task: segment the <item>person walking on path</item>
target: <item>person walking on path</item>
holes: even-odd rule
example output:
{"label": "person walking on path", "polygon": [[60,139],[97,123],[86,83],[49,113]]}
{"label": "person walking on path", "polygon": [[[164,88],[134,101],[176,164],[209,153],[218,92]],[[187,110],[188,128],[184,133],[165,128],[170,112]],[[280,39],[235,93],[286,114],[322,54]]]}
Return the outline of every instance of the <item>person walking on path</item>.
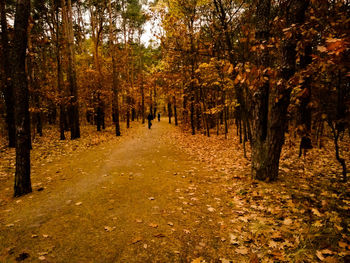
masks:
{"label": "person walking on path", "polygon": [[160,116],[161,116],[159,112],[158,114],[158,122],[160,122]]}
{"label": "person walking on path", "polygon": [[153,120],[153,117],[151,113],[150,112],[147,118],[148,120],[148,128],[151,129],[152,123],[151,121]]}

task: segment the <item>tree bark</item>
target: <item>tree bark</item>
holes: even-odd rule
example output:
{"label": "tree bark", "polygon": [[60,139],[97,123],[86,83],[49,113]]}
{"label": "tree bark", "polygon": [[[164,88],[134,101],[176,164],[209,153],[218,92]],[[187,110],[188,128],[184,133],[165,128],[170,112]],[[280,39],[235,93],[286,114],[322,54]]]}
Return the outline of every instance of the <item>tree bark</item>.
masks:
{"label": "tree bark", "polygon": [[69,84],[69,95],[70,95],[68,107],[68,113],[69,123],[71,134],[71,140],[75,139],[80,138],[79,114],[78,95],[78,89],[77,84],[75,63],[74,42],[74,36],[72,20],[72,7],[71,0],[61,0],[62,6],[62,14],[66,49],[68,60],[68,72],[67,72]]}
{"label": "tree bark", "polygon": [[172,103],[168,102],[168,112],[169,124],[171,124],[172,110],[171,104]]}
{"label": "tree bark", "polygon": [[173,98],[174,108],[174,112],[175,126],[178,126],[178,122],[177,109],[176,101],[176,97],[174,94]]}
{"label": "tree bark", "polygon": [[29,99],[29,95],[26,71],[25,65],[27,44],[27,35],[28,21],[30,13],[30,0],[17,0],[14,30],[14,37],[12,59],[13,57],[12,72],[12,76],[14,88],[15,102],[16,147],[16,167],[14,189],[14,196],[18,197],[28,193],[32,192],[30,173],[30,147],[31,143],[30,130]]}
{"label": "tree bark", "polygon": [[1,66],[3,70],[4,74],[4,96],[6,108],[6,121],[8,133],[8,146],[14,149],[15,145],[16,131],[15,127],[14,104],[14,93],[11,73],[11,69],[9,57],[10,51],[8,35],[6,15],[6,1],[0,0],[0,9],[1,21],[2,35],[1,39],[2,49],[2,61]]}
{"label": "tree bark", "polygon": [[119,99],[119,92],[118,88],[119,84],[118,77],[116,61],[115,48],[115,41],[113,31],[113,22],[112,15],[111,0],[109,0],[108,4],[109,14],[109,31],[110,51],[112,56],[112,60],[113,88],[112,87],[113,91],[114,99],[113,97],[114,105],[115,126],[116,132],[116,136],[121,136],[120,126]]}
{"label": "tree bark", "polygon": [[[284,136],[287,124],[287,110],[290,99],[290,89],[286,87],[278,87],[271,92],[268,81],[265,81],[257,90],[253,96],[252,123],[252,178],[264,181],[273,181],[278,178],[279,162],[282,147],[284,143]],[[295,37],[285,40],[282,49],[282,67],[281,76],[286,83],[294,75],[295,71],[296,52],[295,50],[297,39]],[[269,39],[269,24],[270,8],[271,4],[270,0],[259,0],[257,4],[257,14],[256,12],[257,26],[256,37],[261,44]],[[300,24],[304,22],[304,18],[305,12],[308,6],[308,1],[301,0],[297,0],[292,2],[286,14],[287,26],[293,24]],[[265,48],[258,58],[258,66],[262,66],[265,70],[269,65],[269,55]]]}

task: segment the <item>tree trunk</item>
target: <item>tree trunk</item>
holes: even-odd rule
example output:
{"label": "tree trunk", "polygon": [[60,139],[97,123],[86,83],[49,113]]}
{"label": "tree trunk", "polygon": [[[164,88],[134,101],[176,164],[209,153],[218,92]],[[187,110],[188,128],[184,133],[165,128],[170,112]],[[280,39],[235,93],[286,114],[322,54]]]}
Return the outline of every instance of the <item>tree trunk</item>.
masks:
{"label": "tree trunk", "polygon": [[[303,90],[303,94],[300,100],[300,106],[299,110],[300,122],[299,124],[303,127],[302,136],[301,142],[306,141],[311,142],[307,145],[300,144],[300,149],[304,148],[305,154],[307,149],[312,148],[311,141],[311,129],[312,113],[310,105],[311,97],[311,80],[308,76],[304,81],[302,85],[301,90]],[[312,61],[312,47],[310,44],[305,47],[305,55],[301,57],[300,62],[300,66],[303,71]]]}
{"label": "tree trunk", "polygon": [[96,117],[96,121],[97,131],[101,131],[102,121],[102,109],[101,105],[100,92],[98,92],[97,98],[97,102]]}
{"label": "tree trunk", "polygon": [[68,70],[67,75],[69,83],[69,95],[70,97],[68,107],[68,113],[69,123],[71,134],[71,140],[75,139],[80,138],[79,114],[78,95],[78,89],[77,84],[75,63],[74,42],[74,36],[72,20],[72,7],[71,0],[61,0],[62,6],[62,15],[63,21],[64,35],[68,60]]}
{"label": "tree trunk", "polygon": [[[31,36],[31,31],[33,26],[31,23],[28,27],[27,32],[27,43],[29,54],[26,59],[27,75],[28,73],[29,81],[29,86],[31,91],[32,89],[32,99],[36,110],[33,114],[33,125],[36,126],[36,131],[41,137],[43,136],[42,129],[42,122],[40,100],[40,89],[38,81],[40,78],[37,73],[36,70],[34,62],[34,57],[30,54],[34,54],[34,53]],[[34,136],[33,139],[34,141]]]}
{"label": "tree trunk", "polygon": [[190,119],[192,131],[192,135],[195,135],[195,129],[194,114],[194,98],[192,94],[191,98],[190,107]]}
{"label": "tree trunk", "polygon": [[[278,88],[273,91],[270,91],[269,82],[265,81],[256,91],[253,96],[252,125],[252,178],[264,181],[273,181],[277,179],[278,175],[280,154],[284,141],[284,134],[286,129],[287,121],[286,116],[290,98],[290,90],[286,87],[282,88]],[[259,0],[257,4],[257,10],[256,17],[257,21],[256,38],[261,44],[269,39],[269,21],[271,2],[270,0]],[[281,77],[287,82],[294,75],[295,71],[296,52],[295,49],[297,40],[293,38],[286,40],[282,48],[283,56]],[[308,6],[308,1],[300,0],[296,0],[290,5],[286,15],[287,25],[303,23],[305,12]],[[269,65],[269,55],[265,48],[258,58],[258,65],[266,69]]]}
{"label": "tree trunk", "polygon": [[156,116],[157,108],[157,93],[156,84],[154,87],[154,93],[153,91],[154,99],[154,107],[153,111],[152,115],[153,113],[153,118],[157,117]]}
{"label": "tree trunk", "polygon": [[112,64],[113,84],[113,91],[114,99],[113,97],[114,105],[115,126],[116,130],[116,136],[121,136],[120,128],[119,105],[119,101],[118,78],[116,61],[115,52],[115,41],[113,31],[113,22],[112,15],[111,0],[108,1],[109,21],[109,34],[110,48],[112,59]]}
{"label": "tree trunk", "polygon": [[127,105],[126,120],[127,128],[130,128],[130,98],[131,97],[127,96]]}
{"label": "tree trunk", "polygon": [[20,196],[32,192],[30,174],[30,143],[31,145],[30,128],[29,101],[29,95],[25,64],[27,44],[27,36],[28,20],[30,13],[30,0],[17,0],[14,30],[14,38],[12,58],[13,59],[12,76],[14,88],[15,106],[16,142],[16,166],[14,190],[14,196]]}
{"label": "tree trunk", "polygon": [[64,105],[61,101],[60,106],[60,118],[59,122],[60,128],[60,140],[65,140],[65,132],[64,134],[65,128],[65,112]]}
{"label": "tree trunk", "polygon": [[171,104],[172,103],[168,102],[168,112],[169,124],[171,124],[172,110]]}
{"label": "tree trunk", "polygon": [[175,126],[178,126],[178,122],[177,111],[176,100],[176,96],[173,96],[174,108],[174,114],[175,122]]}
{"label": "tree trunk", "polygon": [[1,27],[2,29],[1,41],[2,47],[1,66],[4,73],[4,96],[6,108],[6,121],[8,133],[8,146],[14,149],[15,145],[16,131],[15,126],[14,103],[14,89],[11,76],[11,69],[9,57],[10,53],[10,49],[9,45],[6,15],[6,6],[5,1],[1,0],[0,3]]}
{"label": "tree trunk", "polygon": [[142,124],[146,123],[145,122],[145,101],[144,90],[143,81],[142,79],[141,88],[141,101],[142,99],[141,106],[141,110],[142,120]]}

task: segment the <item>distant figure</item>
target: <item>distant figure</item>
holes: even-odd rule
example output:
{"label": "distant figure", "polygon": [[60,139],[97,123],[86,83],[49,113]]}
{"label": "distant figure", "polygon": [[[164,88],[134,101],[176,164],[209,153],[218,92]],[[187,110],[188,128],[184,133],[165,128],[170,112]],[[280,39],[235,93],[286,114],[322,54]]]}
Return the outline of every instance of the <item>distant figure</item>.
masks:
{"label": "distant figure", "polygon": [[150,112],[147,118],[148,120],[148,128],[151,129],[152,123],[151,121],[153,120],[153,117],[151,113]]}
{"label": "distant figure", "polygon": [[158,122],[160,122],[160,116],[161,116],[159,112],[158,114]]}

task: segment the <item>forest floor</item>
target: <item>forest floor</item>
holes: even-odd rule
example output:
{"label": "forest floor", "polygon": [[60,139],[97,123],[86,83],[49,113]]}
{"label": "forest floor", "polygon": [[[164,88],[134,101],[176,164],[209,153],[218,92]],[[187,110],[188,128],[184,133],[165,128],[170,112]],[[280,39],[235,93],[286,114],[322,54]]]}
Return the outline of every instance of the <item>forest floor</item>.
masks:
{"label": "forest floor", "polygon": [[[297,158],[297,148],[287,146],[282,155],[280,177],[276,183],[266,184],[249,179],[249,160],[243,157],[242,147],[235,136],[226,140],[221,136],[206,137],[202,135],[190,136],[164,121],[155,122],[151,130],[147,129],[146,125],[136,124],[119,138],[114,137],[112,129],[99,134],[84,126],[82,139],[62,142],[50,136],[39,138],[33,143],[32,160],[32,175],[33,193],[20,198],[13,198],[14,150],[4,149],[0,153],[0,262],[194,262],[252,262],[350,262],[349,216],[350,198],[349,183],[340,182],[340,167],[334,159],[332,145],[327,141],[323,149],[314,149],[304,158]],[[349,163],[350,157],[349,150],[350,144],[346,142],[343,150]]]}

